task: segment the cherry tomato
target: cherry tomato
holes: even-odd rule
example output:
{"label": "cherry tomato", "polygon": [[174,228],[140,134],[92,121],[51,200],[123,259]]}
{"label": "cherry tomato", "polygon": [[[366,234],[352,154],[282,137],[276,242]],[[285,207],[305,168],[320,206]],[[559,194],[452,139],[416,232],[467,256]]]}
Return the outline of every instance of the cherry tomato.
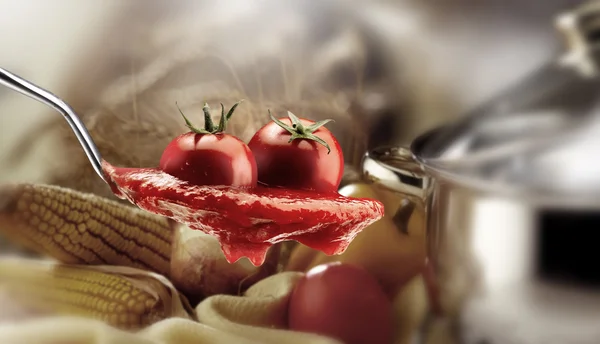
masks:
{"label": "cherry tomato", "polygon": [[386,295],[375,278],[364,269],[350,264],[330,263],[317,266],[310,270],[306,274],[296,285],[291,295],[288,313],[289,326],[291,330],[314,333],[336,338],[347,344],[388,344],[392,342],[393,336],[393,311],[391,302]]}
{"label": "cherry tomato", "polygon": [[[321,264],[336,261],[361,266],[374,275],[389,295],[396,295],[407,283],[424,270],[427,255],[426,254],[425,211],[422,204],[418,202],[412,204],[414,207],[407,223],[400,224],[395,222],[394,218],[397,212],[406,206],[405,199],[399,198],[393,191],[373,184],[356,183],[346,185],[339,189],[339,194],[348,197],[378,199],[384,204],[386,214],[383,218],[372,224],[356,236],[345,252],[339,255],[327,255],[320,253],[308,263],[301,262],[302,252],[293,253],[290,258],[290,265],[294,267],[303,264],[304,271]],[[295,250],[300,251],[305,250],[301,245]]]}
{"label": "cherry tomato", "polygon": [[182,113],[190,132],[180,135],[170,142],[164,151],[160,160],[159,166],[161,170],[182,180],[198,185],[225,185],[247,187],[257,186],[257,171],[256,162],[250,149],[245,143],[234,136],[223,133],[226,123],[239,103],[236,103],[226,116],[222,105],[222,113],[219,125],[215,126],[211,119],[208,105],[204,104],[205,122],[205,129],[196,129]]}
{"label": "cherry tomato", "polygon": [[258,181],[269,186],[303,189],[325,192],[332,192],[337,191],[342,177],[344,162],[341,148],[337,140],[328,129],[323,126],[331,120],[316,122],[305,119],[300,119],[288,111],[289,118],[277,119],[271,116],[272,121],[257,131],[248,144],[256,159],[258,174]]}

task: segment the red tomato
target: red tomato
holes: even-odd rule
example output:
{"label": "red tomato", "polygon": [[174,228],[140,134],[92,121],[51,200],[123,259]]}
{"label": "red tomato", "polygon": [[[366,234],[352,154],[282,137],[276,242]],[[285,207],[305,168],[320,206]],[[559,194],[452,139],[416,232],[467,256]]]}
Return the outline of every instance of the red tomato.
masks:
{"label": "red tomato", "polygon": [[350,264],[331,263],[318,266],[308,271],[305,276],[298,282],[291,295],[288,313],[289,329],[299,331],[320,334],[341,340],[348,344],[390,344],[393,339],[393,311],[391,302],[386,295],[376,279],[364,269]]}
{"label": "red tomato", "polygon": [[223,133],[226,122],[238,104],[234,105],[226,116],[222,107],[222,117],[218,127],[211,122],[208,105],[204,105],[205,119],[205,129],[194,128],[186,117],[181,113],[191,131],[177,137],[166,147],[160,160],[159,166],[161,170],[182,180],[198,185],[226,185],[248,187],[257,186],[257,171],[256,162],[250,149],[245,143],[234,136]]}
{"label": "red tomato", "polygon": [[271,115],[272,121],[260,129],[253,137],[248,144],[256,159],[258,171],[258,181],[267,185],[272,186],[328,192],[337,191],[342,177],[344,162],[342,151],[338,142],[331,132],[323,126],[328,120],[317,122],[305,119],[300,119],[288,112],[289,118],[276,119]]}

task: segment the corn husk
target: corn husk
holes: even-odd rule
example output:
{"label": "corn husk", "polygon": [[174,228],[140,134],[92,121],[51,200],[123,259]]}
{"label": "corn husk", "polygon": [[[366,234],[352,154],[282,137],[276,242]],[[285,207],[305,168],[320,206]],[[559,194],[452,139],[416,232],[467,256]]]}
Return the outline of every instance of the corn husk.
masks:
{"label": "corn husk", "polygon": [[0,292],[2,301],[11,301],[2,307],[2,321],[13,321],[25,318],[51,316],[75,316],[100,320],[118,328],[129,329],[139,329],[166,318],[177,317],[195,320],[195,313],[188,303],[167,279],[160,275],[142,270],[126,267],[69,265],[47,261],[8,257],[2,257],[0,261]]}

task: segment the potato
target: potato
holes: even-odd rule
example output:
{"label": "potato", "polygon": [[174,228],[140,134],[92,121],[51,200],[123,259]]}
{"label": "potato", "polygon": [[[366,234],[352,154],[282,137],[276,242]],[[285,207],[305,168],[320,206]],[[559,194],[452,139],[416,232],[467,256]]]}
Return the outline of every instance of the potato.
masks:
{"label": "potato", "polygon": [[408,281],[418,275],[425,266],[426,254],[425,217],[423,206],[420,202],[413,202],[414,209],[408,218],[408,224],[395,225],[394,216],[401,206],[406,206],[406,200],[389,190],[376,186],[364,183],[348,184],[340,190],[341,194],[351,197],[364,197],[378,199],[384,203],[385,209],[385,216],[381,219],[364,230],[357,236],[344,253],[340,255],[328,256],[299,244],[292,254],[287,269],[295,271],[304,271],[321,264],[335,261],[357,265],[365,268],[377,278],[390,296],[394,296]]}
{"label": "potato", "polygon": [[279,245],[272,246],[262,267],[254,267],[246,257],[232,264],[228,263],[216,238],[197,230],[192,230],[185,226],[181,226],[175,234],[171,262],[171,280],[176,287],[189,298],[191,303],[196,304],[205,297],[217,294],[230,294],[235,295],[254,283],[277,272],[278,255]]}

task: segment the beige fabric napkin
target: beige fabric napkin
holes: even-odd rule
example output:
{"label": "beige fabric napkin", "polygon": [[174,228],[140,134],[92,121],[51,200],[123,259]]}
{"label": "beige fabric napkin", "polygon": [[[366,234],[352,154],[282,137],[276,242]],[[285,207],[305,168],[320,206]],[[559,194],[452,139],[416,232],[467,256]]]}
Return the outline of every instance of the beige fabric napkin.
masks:
{"label": "beige fabric napkin", "polygon": [[303,273],[285,272],[270,277],[255,284],[242,296],[216,295],[205,300],[197,306],[196,311],[200,322],[185,319],[173,318],[159,322],[137,333],[132,333],[116,329],[96,320],[68,317],[54,317],[21,322],[0,324],[0,343],[5,344],[162,344],[209,344],[226,343],[249,344],[269,343],[312,344],[342,344],[336,340],[311,334],[286,330],[287,306],[291,290]]}

